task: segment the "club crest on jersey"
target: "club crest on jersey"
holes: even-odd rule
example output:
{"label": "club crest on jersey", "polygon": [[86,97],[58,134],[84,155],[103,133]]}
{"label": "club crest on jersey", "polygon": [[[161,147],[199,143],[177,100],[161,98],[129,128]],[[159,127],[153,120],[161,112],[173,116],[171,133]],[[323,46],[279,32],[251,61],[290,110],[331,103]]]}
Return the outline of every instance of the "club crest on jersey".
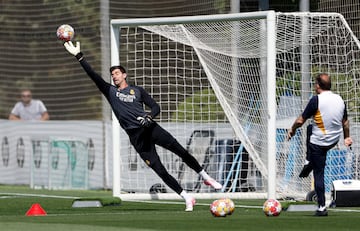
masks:
{"label": "club crest on jersey", "polygon": [[130,89],[130,94],[132,95],[136,94],[135,93],[134,89]]}

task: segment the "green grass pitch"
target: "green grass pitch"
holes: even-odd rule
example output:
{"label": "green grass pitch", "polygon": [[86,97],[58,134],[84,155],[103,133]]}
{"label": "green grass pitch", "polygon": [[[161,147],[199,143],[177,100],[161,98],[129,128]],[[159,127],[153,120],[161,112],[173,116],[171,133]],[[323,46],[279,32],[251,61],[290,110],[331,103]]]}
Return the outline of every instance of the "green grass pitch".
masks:
{"label": "green grass pitch", "polygon": [[[106,206],[99,208],[72,208],[73,197],[92,198],[105,198],[104,202],[111,196],[111,192],[105,191],[60,191],[32,190],[27,187],[11,186],[0,186],[0,230],[46,231],[70,231],[74,230],[85,231],[97,230],[96,231],[128,230],[132,231],[140,230],[242,230],[266,231],[271,230],[324,230],[328,231],[351,230],[357,230],[360,226],[360,208],[340,208],[330,209],[328,217],[314,217],[312,212],[282,212],[279,217],[266,217],[263,213],[261,207],[264,200],[233,200],[237,206],[233,215],[222,218],[214,218],[209,211],[210,200],[199,200],[193,212],[184,212],[184,204],[179,201],[167,203],[163,201],[145,202],[134,202],[122,201],[120,206]],[[26,211],[35,203],[39,203],[47,212],[47,216],[25,216]]]}

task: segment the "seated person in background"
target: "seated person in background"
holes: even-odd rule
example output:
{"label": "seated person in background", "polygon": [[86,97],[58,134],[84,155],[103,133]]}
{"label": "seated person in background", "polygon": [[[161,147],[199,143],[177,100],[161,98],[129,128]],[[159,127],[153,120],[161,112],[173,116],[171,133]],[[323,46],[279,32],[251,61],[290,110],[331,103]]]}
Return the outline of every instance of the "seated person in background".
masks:
{"label": "seated person in background", "polygon": [[9,116],[9,120],[49,120],[49,115],[45,106],[41,100],[32,99],[32,95],[31,90],[27,89],[21,91],[21,101],[17,102],[11,112]]}

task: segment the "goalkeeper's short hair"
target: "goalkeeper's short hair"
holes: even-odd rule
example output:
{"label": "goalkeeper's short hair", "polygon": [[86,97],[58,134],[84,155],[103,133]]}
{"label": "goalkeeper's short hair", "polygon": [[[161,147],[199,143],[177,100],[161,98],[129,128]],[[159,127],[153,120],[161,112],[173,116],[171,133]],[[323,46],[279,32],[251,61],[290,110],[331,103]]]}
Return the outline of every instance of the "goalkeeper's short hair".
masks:
{"label": "goalkeeper's short hair", "polygon": [[112,73],[115,69],[119,69],[122,73],[126,73],[126,70],[123,66],[119,65],[113,65],[115,66],[111,66],[110,69],[110,73]]}

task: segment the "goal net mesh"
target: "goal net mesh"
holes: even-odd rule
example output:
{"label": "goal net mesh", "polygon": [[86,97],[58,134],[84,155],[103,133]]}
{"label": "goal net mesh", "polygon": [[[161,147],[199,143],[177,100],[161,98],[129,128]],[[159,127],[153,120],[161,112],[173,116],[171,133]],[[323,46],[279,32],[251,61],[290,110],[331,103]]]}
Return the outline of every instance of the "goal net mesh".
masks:
{"label": "goal net mesh", "polygon": [[[222,192],[267,192],[268,155],[276,155],[276,186],[277,194],[283,196],[303,196],[312,189],[312,177],[300,178],[298,176],[304,164],[306,152],[306,126],[301,127],[291,141],[286,140],[286,131],[301,113],[314,91],[313,76],[321,72],[329,73],[332,78],[332,90],[342,96],[347,105],[350,119],[351,135],[357,137],[359,126],[359,86],[357,80],[359,76],[359,42],[350,30],[342,16],[338,14],[306,13],[276,13],[276,138],[276,153],[268,153],[268,94],[266,64],[267,50],[267,29],[266,19],[250,19],[180,24],[169,24],[138,26],[120,26],[120,62],[127,67],[130,83],[143,86],[159,103],[162,110],[160,116],[156,120],[182,143],[197,159],[211,175],[223,184]],[[142,162],[126,139],[120,139],[121,159],[121,190],[128,192],[163,192],[167,190],[159,178]],[[358,153],[358,146],[355,141],[352,152],[348,151],[341,140],[328,154],[325,172],[326,191],[330,193],[331,181],[339,179],[358,179],[358,156],[352,153]],[[190,192],[213,192],[210,188],[203,185],[197,174],[183,164],[179,157],[159,147],[158,152],[164,164],[169,171]]]}

